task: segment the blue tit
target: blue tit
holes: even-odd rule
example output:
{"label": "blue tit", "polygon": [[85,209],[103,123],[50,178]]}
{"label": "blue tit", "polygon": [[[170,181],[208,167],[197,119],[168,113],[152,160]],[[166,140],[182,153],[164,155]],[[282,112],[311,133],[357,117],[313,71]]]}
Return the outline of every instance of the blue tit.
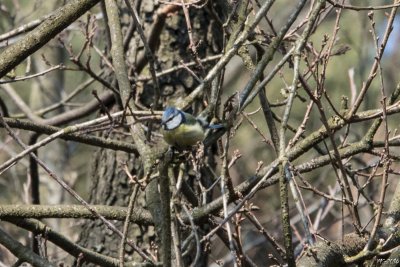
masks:
{"label": "blue tit", "polygon": [[205,136],[205,132],[207,128],[222,128],[222,125],[209,125],[205,120],[201,118],[197,118],[190,114],[184,112],[176,108],[172,107],[167,107],[163,114],[161,123],[162,127],[163,133],[164,138],[167,143],[178,148],[186,148],[194,145],[198,142],[204,140]]}

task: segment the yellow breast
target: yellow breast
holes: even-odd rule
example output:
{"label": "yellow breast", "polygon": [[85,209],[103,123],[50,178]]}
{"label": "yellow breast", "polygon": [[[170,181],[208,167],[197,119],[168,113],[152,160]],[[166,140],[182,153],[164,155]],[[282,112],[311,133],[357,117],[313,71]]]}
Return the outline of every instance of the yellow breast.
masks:
{"label": "yellow breast", "polygon": [[202,127],[199,123],[196,123],[191,125],[187,124],[182,124],[178,127],[172,130],[163,130],[163,135],[166,142],[171,145],[175,146],[179,148],[186,148],[195,145],[198,141],[203,141],[204,137],[204,131]]}

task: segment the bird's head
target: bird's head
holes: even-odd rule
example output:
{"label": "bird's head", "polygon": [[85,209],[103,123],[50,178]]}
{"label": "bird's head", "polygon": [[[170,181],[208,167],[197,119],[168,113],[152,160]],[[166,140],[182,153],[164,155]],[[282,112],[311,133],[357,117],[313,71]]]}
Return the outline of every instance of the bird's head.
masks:
{"label": "bird's head", "polygon": [[183,112],[173,107],[167,107],[163,113],[161,124],[164,130],[172,130],[180,126],[185,120],[185,116]]}

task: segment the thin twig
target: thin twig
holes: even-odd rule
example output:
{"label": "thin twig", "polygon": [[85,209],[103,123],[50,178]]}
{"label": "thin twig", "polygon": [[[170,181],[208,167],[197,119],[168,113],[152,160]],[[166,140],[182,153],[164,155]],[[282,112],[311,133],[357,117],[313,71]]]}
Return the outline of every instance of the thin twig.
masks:
{"label": "thin twig", "polygon": [[6,80],[0,80],[0,84],[12,83],[21,81],[25,81],[36,77],[42,76],[46,74],[55,70],[66,70],[77,71],[77,69],[68,68],[63,65],[64,64],[61,64],[53,66],[46,70],[30,75],[20,77],[18,76],[12,79]]}
{"label": "thin twig", "polygon": [[[11,38],[26,32],[30,31],[35,28],[39,25],[45,20],[48,19],[49,15],[47,15],[39,19],[34,20],[30,22],[20,26],[6,33],[0,35],[0,42],[4,41]],[[11,44],[11,42],[8,42],[8,44]]]}
{"label": "thin twig", "polygon": [[119,255],[119,261],[120,267],[125,267],[124,263],[125,261],[124,257],[125,251],[125,246],[127,237],[132,214],[134,210],[134,205],[137,194],[139,189],[139,185],[135,184],[129,200],[129,204],[128,205],[126,218],[124,222],[123,232],[123,236],[120,244]]}
{"label": "thin twig", "polygon": [[361,87],[360,92],[357,97],[354,104],[346,115],[348,119],[352,117],[356,112],[360,106],[374,78],[375,78],[377,69],[380,61],[384,53],[384,51],[388,42],[391,31],[392,32],[394,20],[397,12],[398,6],[393,7],[389,16],[385,31],[383,36],[382,41],[370,71],[369,75],[367,79],[363,84],[362,89]]}
{"label": "thin twig", "polygon": [[[382,118],[384,130],[384,141],[385,145],[382,152],[383,170],[380,195],[378,204],[378,208],[376,211],[376,216],[374,224],[367,244],[364,249],[364,251],[371,251],[373,248],[374,240],[378,230],[383,213],[386,190],[388,186],[388,171],[390,167],[391,162],[388,156],[390,154],[389,147],[389,133],[387,116],[386,111],[386,98],[387,100],[383,78],[382,68],[380,60],[377,60],[378,65],[378,69],[380,80],[381,90],[381,101],[383,113]],[[379,53],[381,52],[379,48],[378,41],[379,40],[376,34],[375,23],[372,11],[369,15],[371,22],[371,30],[374,41],[376,52],[376,58],[380,58]]]}
{"label": "thin twig", "polygon": [[[17,155],[7,161],[0,166],[0,173],[26,155],[32,152],[65,134],[70,134],[84,129],[89,126],[97,124],[109,119],[108,116],[104,116],[90,121],[70,126],[69,126],[54,133],[40,141],[35,144],[28,147]],[[123,112],[117,112],[109,116],[113,118],[121,116]]]}
{"label": "thin twig", "polygon": [[[228,167],[228,154],[230,135],[230,130],[228,130],[227,135],[227,136],[224,147],[224,153],[222,157],[223,161],[221,171],[221,180],[220,178],[221,186],[221,192],[223,199],[223,208],[224,218],[227,218],[228,214],[228,198],[230,194],[234,193],[232,189],[233,189],[231,184],[230,183],[231,190],[229,190],[229,184],[228,179],[230,179]],[[232,254],[233,263],[235,267],[237,267],[237,255],[233,242],[231,226],[228,220],[225,225],[226,225],[226,228],[228,236],[230,253]],[[224,190],[228,189],[228,194]]]}
{"label": "thin twig", "polygon": [[327,0],[332,6],[337,7],[344,9],[357,10],[355,11],[368,10],[375,10],[388,9],[400,6],[400,3],[398,3],[387,5],[368,6],[365,7],[361,6],[348,5],[342,4],[335,2],[332,0]]}

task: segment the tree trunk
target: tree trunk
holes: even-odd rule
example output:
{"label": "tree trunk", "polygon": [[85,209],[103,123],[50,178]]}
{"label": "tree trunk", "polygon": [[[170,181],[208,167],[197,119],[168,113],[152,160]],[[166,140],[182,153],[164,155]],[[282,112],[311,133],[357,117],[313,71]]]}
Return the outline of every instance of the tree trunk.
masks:
{"label": "tree trunk", "polygon": [[[142,178],[141,159],[131,154],[101,149],[95,153],[92,165],[91,178],[91,190],[90,203],[123,206],[127,206],[132,187],[127,176],[122,170],[122,164],[126,162],[132,174]],[[178,8],[176,12],[169,14],[162,29],[151,41],[157,43],[154,53],[158,61],[159,71],[168,69],[178,65],[182,62],[195,62],[195,57],[189,47],[190,43],[187,28],[187,23],[182,8]],[[211,8],[219,10],[214,4],[208,3],[210,8],[190,8],[189,12],[194,44],[199,58],[203,58],[220,53],[222,46],[222,34],[215,25],[217,23],[210,12]],[[105,226],[99,221],[87,221],[82,225],[83,229],[79,243],[88,248],[109,256],[118,257],[118,251],[121,239],[107,230]],[[188,95],[199,83],[185,68],[159,78],[162,98],[163,105],[177,103],[181,97]],[[162,12],[166,5],[158,6],[152,1],[139,1],[138,10],[145,33],[149,35],[156,19],[157,12]],[[156,236],[153,228],[130,226],[129,236],[142,248],[150,249],[151,241],[156,241],[157,246],[160,247],[160,240]],[[141,71],[138,60],[144,56],[144,49],[136,30],[130,42],[126,60],[132,67],[133,71]],[[136,95],[140,96],[137,100],[143,105],[149,107],[153,104],[154,90],[154,85],[150,82],[136,83]],[[192,71],[200,78],[213,65],[204,63],[202,68],[197,64],[191,67]],[[146,207],[144,191],[140,191],[136,202],[137,206]],[[191,253],[185,257],[184,261],[187,266],[194,260],[196,251],[195,244]],[[197,262],[196,266],[207,266],[207,259],[204,248],[201,249],[203,254]],[[185,240],[191,232],[182,231],[181,240]],[[135,252],[130,260],[141,261]],[[123,222],[114,222],[117,227],[122,230]],[[141,74],[148,73],[148,68],[146,64]],[[121,21],[125,18],[125,11],[121,11]],[[212,154],[209,158],[209,164],[214,164]],[[192,108],[196,109],[203,103],[197,103]],[[129,23],[126,23],[125,33],[128,32]],[[129,250],[126,255],[132,255],[133,251]],[[205,232],[205,229],[199,229],[199,232]],[[114,135],[110,138],[117,139]],[[201,228],[207,228],[206,224]]]}

